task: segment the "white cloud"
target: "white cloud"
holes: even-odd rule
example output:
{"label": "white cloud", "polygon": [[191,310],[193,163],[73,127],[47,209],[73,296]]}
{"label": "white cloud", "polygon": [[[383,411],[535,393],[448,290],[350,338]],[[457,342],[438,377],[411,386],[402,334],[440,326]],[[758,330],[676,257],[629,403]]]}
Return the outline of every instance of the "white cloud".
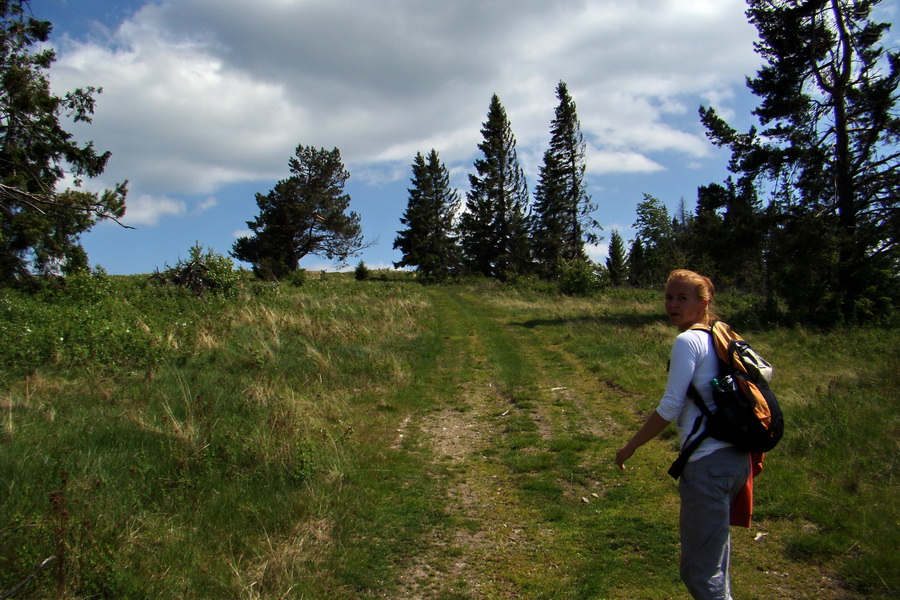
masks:
{"label": "white cloud", "polygon": [[93,82],[104,89],[98,100],[94,121],[85,132],[97,142],[98,147],[112,149],[113,155],[108,171],[113,178],[120,174],[138,183],[143,191],[169,193],[174,192],[209,193],[221,185],[272,173],[287,160],[285,152],[291,145],[291,122],[303,114],[289,106],[279,85],[255,80],[243,73],[226,71],[221,61],[191,44],[167,46],[156,39],[135,38],[134,27],[123,27],[117,40],[130,49],[124,52],[118,45],[105,49],[89,43],[63,55],[53,70],[54,83],[67,90]]}
{"label": "white cloud", "polygon": [[586,244],[584,248],[590,260],[601,265],[605,264],[605,261],[609,254],[608,251],[608,243],[604,242],[601,242],[597,244]]}
{"label": "white cloud", "polygon": [[218,205],[218,199],[214,196],[208,196],[193,210],[193,214],[199,214],[207,211],[212,209]]}
{"label": "white cloud", "polygon": [[522,160],[533,175],[548,138],[558,80],[567,81],[591,147],[587,167],[594,174],[652,172],[665,169],[655,154],[674,151],[690,159],[706,158],[710,149],[696,121],[696,103],[722,102],[722,114],[758,61],[752,51],[753,29],[746,23],[743,0],[642,0],[637,2],[565,0],[446,1],[398,0],[393,2],[256,0],[251,11],[244,0],[159,0],[140,9],[106,39],[62,40],[51,78],[59,91],[87,85],[103,87],[93,125],[75,131],[113,153],[104,181],[130,180],[129,218],[151,224],[163,215],[184,215],[185,209],[170,197],[179,194],[212,194],[224,184],[245,181],[272,181],[287,175],[286,163],[297,144],[338,147],[355,178],[372,183],[406,178],[414,153],[436,148],[454,172],[471,165],[491,95],[497,93],[508,111]]}
{"label": "white cloud", "polygon": [[125,217],[121,220],[124,224],[133,226],[138,225],[156,225],[163,216],[178,216],[186,214],[186,208],[183,201],[161,196],[140,195],[136,196],[128,195],[127,206]]}
{"label": "white cloud", "polygon": [[594,174],[621,173],[646,173],[664,170],[663,166],[644,155],[636,152],[622,150],[618,151],[612,151],[593,149],[588,152],[586,160],[589,172]]}

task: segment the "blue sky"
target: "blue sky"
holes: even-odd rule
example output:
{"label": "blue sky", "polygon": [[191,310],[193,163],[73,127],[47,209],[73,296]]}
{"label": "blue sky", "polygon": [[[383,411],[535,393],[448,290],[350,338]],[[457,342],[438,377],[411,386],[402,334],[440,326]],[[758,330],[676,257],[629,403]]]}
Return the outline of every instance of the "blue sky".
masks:
{"label": "blue sky", "polygon": [[[298,144],[340,149],[351,177],[346,188],[368,239],[377,241],[360,257],[372,268],[388,267],[401,256],[391,248],[408,198],[410,167],[415,154],[435,148],[450,170],[453,184],[464,197],[491,96],[496,92],[507,111],[532,191],[556,104],[555,85],[564,80],[575,102],[588,147],[588,184],[606,240],[589,250],[594,260],[602,260],[613,228],[630,240],[636,205],[648,192],[675,210],[682,198],[692,210],[698,186],[725,179],[727,155],[707,142],[697,116],[699,105],[712,105],[741,130],[748,126],[754,101],[743,82],[761,64],[752,47],[756,31],[745,21],[743,0],[493,0],[395,0],[380,2],[353,0],[31,0],[34,15],[55,23],[51,42],[59,54],[50,76],[56,94],[87,85],[102,87],[93,124],[68,128],[113,155],[105,174],[85,185],[95,191],[129,179],[126,221],[134,230],[103,222],[82,238],[91,262],[114,274],[147,273],[183,258],[195,242],[225,254],[257,213],[254,194],[267,192],[288,173],[287,162]],[[309,269],[336,268],[318,257],[306,257],[300,264]]]}

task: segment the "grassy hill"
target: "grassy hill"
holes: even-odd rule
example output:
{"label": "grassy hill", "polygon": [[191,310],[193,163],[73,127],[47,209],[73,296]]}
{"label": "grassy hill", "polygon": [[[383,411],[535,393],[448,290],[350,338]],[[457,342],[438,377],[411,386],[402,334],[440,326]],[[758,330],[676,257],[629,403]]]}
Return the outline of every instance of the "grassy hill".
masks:
{"label": "grassy hill", "polygon": [[[0,596],[34,574],[15,598],[163,598],[620,599],[685,597],[677,572],[677,489],[665,472],[675,455],[674,429],[641,450],[624,473],[614,468],[614,452],[655,406],[665,384],[665,365],[674,331],[663,317],[658,294],[618,290],[593,298],[571,298],[489,284],[424,287],[408,281],[357,280],[335,274],[311,279],[300,287],[247,282],[237,297],[197,299],[180,290],[150,285],[145,277],[88,277],[35,297],[5,290],[0,300]],[[751,530],[734,529],[733,585],[740,598],[825,599],[894,598],[900,585],[898,484],[898,336],[896,330],[854,329],[821,332],[799,328],[754,327],[740,321],[743,299],[724,297],[721,312],[777,368],[774,384],[786,414],[786,439],[768,457],[756,487],[757,515]]]}

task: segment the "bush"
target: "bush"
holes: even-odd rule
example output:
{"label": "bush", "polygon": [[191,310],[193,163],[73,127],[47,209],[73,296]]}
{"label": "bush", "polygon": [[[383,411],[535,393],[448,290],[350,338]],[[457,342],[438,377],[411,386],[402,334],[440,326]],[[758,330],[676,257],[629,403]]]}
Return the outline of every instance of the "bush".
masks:
{"label": "bush", "polygon": [[570,261],[560,261],[558,269],[558,282],[561,293],[571,296],[589,296],[598,293],[605,288],[604,279],[598,272],[598,266],[590,260],[575,259]]}
{"label": "bush", "polygon": [[174,267],[168,268],[162,272],[157,271],[153,278],[163,284],[174,285],[187,288],[196,296],[201,297],[208,293],[219,294],[228,296],[234,295],[237,291],[241,276],[239,272],[234,269],[233,261],[229,258],[209,250],[205,254],[201,245],[197,242],[190,250],[189,260],[180,260]]}
{"label": "bush", "polygon": [[110,277],[104,269],[98,266],[93,272],[86,269],[78,270],[66,276],[63,280],[63,295],[73,301],[78,301],[94,303],[101,301],[113,293]]}
{"label": "bush", "polygon": [[357,281],[362,281],[368,279],[370,275],[370,270],[366,264],[361,260],[356,267],[355,272],[355,277]]}
{"label": "bush", "polygon": [[518,290],[546,294],[557,294],[559,291],[558,283],[544,279],[535,274],[527,274],[525,275],[519,275],[511,276],[507,282],[512,287]]}
{"label": "bush", "polygon": [[[122,278],[112,278],[99,268],[93,274],[85,270],[68,275],[55,286],[34,292],[6,289],[0,292],[0,372],[18,377],[44,365],[53,365],[57,367],[88,366],[99,371],[108,371],[124,368],[151,369],[169,349],[165,341],[170,330],[164,329],[177,317],[184,319],[185,312],[168,298],[152,295],[152,302],[173,308],[171,312],[155,320],[140,306],[148,294],[142,293],[135,284]],[[180,342],[183,334],[176,337]]]}
{"label": "bush", "polygon": [[287,280],[290,285],[294,287],[301,287],[307,282],[308,276],[306,269],[298,268],[290,273]]}

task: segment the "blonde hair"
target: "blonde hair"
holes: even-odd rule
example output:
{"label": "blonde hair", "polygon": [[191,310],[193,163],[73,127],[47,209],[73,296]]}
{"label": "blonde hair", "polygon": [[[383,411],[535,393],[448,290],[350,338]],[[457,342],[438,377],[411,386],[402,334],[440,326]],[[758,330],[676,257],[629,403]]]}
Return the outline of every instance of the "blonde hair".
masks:
{"label": "blonde hair", "polygon": [[671,272],[666,281],[666,288],[673,281],[684,282],[693,285],[699,298],[707,301],[706,316],[708,325],[719,318],[714,309],[715,293],[715,287],[711,280],[707,277],[686,269],[676,269]]}

